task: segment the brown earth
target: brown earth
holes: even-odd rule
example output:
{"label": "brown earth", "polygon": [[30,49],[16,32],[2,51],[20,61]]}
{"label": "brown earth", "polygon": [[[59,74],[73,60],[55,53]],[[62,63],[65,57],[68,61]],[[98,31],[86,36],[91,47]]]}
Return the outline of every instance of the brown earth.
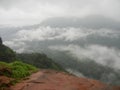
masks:
{"label": "brown earth", "polygon": [[23,81],[20,83],[16,84],[16,85],[11,87],[11,90],[120,90],[120,88],[115,88],[117,87],[113,88],[96,80],[89,79],[83,78],[79,78],[75,76],[68,74],[67,74],[63,72],[59,72],[51,70],[40,70],[39,72],[35,73],[29,77],[28,78],[28,79]]}
{"label": "brown earth", "polygon": [[13,84],[11,83],[14,79],[4,76],[0,76],[0,90],[10,90],[9,87]]}
{"label": "brown earth", "polygon": [[4,85],[2,84],[8,85],[10,83],[11,79],[5,76],[0,76],[0,86]]}

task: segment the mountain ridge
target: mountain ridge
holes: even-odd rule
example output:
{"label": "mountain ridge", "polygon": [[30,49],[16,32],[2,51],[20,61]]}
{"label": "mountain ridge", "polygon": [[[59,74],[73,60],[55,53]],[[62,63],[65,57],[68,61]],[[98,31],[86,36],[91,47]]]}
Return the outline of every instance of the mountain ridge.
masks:
{"label": "mountain ridge", "polygon": [[59,27],[63,28],[64,27],[72,27],[81,28],[79,27],[85,28],[98,29],[103,28],[114,29],[119,30],[120,28],[119,23],[120,25],[120,22],[113,20],[113,19],[102,16],[96,15],[92,15],[94,16],[84,17],[85,18],[70,17],[67,18],[63,17],[50,18],[45,20],[42,22],[41,22],[40,26],[44,26],[57,27],[57,28]]}

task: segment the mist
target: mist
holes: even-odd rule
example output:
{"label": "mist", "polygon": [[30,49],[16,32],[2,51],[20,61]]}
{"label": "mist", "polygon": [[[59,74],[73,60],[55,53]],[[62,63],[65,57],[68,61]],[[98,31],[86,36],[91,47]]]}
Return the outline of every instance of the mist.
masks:
{"label": "mist", "polygon": [[[0,35],[3,39],[3,43],[11,48],[18,53],[27,53],[38,52],[47,54],[51,58],[62,66],[68,71],[78,76],[88,77],[111,83],[115,81],[119,85],[120,73],[119,74],[120,67],[120,17],[119,19],[120,13],[120,0],[103,0],[99,1],[93,0],[60,0],[62,1],[54,0],[25,0],[27,1],[21,0],[10,0],[8,1],[4,0],[0,0]],[[90,72],[96,71],[93,76],[87,72],[88,68],[92,68]],[[97,70],[99,71],[100,67],[100,75],[96,76]],[[82,66],[82,64],[88,65],[88,67]],[[92,67],[92,63],[96,68]],[[104,70],[105,68],[105,72],[101,72]],[[80,67],[81,64],[81,69]]]}
{"label": "mist", "polygon": [[76,1],[70,0],[60,0],[62,1],[56,0],[25,0],[27,1],[21,0],[10,0],[8,1],[4,0],[0,0],[0,24],[5,25],[3,24],[15,26],[31,25],[39,23],[46,19],[54,17],[77,17],[81,18],[92,15],[99,15],[107,17],[113,19],[117,21],[120,21],[119,17],[120,15],[120,10],[119,12],[120,4],[119,0],[103,0],[99,1],[93,0],[74,0]]}

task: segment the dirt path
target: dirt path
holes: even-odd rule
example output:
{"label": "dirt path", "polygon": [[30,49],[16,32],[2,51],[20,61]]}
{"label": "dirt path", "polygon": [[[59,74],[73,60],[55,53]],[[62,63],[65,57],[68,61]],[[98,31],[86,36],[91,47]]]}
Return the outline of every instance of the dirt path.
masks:
{"label": "dirt path", "polygon": [[18,85],[16,85],[10,88],[13,90],[111,90],[107,88],[109,87],[108,86],[99,82],[99,81],[87,79],[85,78],[79,78],[72,75],[67,74],[62,72],[60,72],[49,70],[42,70],[30,76],[29,79],[17,84]]}

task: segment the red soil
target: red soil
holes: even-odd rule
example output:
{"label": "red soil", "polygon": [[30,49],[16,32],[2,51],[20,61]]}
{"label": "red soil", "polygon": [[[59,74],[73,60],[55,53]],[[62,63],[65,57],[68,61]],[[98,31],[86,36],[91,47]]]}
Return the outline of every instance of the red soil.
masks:
{"label": "red soil", "polygon": [[5,76],[0,76],[0,86],[3,84],[8,85],[12,79],[9,78]]}
{"label": "red soil", "polygon": [[107,85],[100,82],[96,80],[94,80],[83,78],[79,78],[75,76],[61,72],[54,71],[50,70],[42,70],[30,76],[28,80],[23,81],[20,83],[16,84],[16,85],[11,87],[11,90],[120,90],[120,89],[116,89],[116,88],[113,89],[111,88]]}

